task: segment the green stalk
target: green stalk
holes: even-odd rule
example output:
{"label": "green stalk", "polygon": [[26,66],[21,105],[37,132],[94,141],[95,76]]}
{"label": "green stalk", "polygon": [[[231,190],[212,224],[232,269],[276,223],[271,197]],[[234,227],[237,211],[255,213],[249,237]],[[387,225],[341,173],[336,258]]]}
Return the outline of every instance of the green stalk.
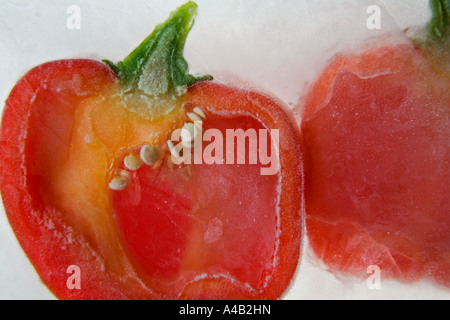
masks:
{"label": "green stalk", "polygon": [[437,73],[449,78],[450,80],[450,15],[450,0],[430,0],[429,5],[432,15],[430,20],[418,34],[411,39],[427,58],[432,67]]}
{"label": "green stalk", "polygon": [[188,64],[184,58],[183,53],[187,36],[193,26],[194,20],[197,10],[197,5],[191,1],[180,7],[170,14],[169,18],[163,23],[157,26],[151,34],[127,57],[122,61],[115,64],[108,60],[104,60],[116,73],[125,93],[141,94],[151,98],[162,99],[167,99],[179,96],[190,86],[198,82],[206,80],[212,80],[212,76],[204,76],[196,77],[190,74],[189,75]]}
{"label": "green stalk", "polygon": [[449,14],[450,12],[450,0],[430,0],[429,6],[432,12],[432,17],[426,28],[427,28],[428,32],[428,39],[437,43],[443,44],[447,44],[449,38],[450,28]]}

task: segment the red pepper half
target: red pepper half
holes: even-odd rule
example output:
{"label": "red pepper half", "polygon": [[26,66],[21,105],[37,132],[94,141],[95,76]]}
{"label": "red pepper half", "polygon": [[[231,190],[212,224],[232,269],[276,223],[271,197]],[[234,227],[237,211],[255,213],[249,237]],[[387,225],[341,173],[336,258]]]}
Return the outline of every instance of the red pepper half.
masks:
{"label": "red pepper half", "polygon": [[[183,51],[186,38],[192,26],[197,6],[191,1],[178,9],[123,61],[117,64],[83,60],[64,60],[47,63],[30,70],[14,87],[6,103],[2,121],[0,144],[1,192],[7,216],[20,243],[42,280],[59,299],[277,299],[286,291],[296,270],[300,252],[302,229],[302,163],[299,132],[294,121],[279,102],[263,94],[212,82],[210,77],[195,77],[189,74]],[[204,159],[198,163],[177,163],[177,157],[187,156],[187,150],[176,154],[173,147],[180,141],[185,145],[190,141],[188,133],[195,133],[203,138],[199,151]],[[264,176],[261,170],[270,166],[266,158],[253,158],[252,133],[269,144],[266,156],[277,154],[277,170]],[[228,147],[226,139],[219,141],[229,133],[244,133],[243,147]],[[68,270],[79,270],[80,288],[71,286]],[[181,128],[181,140],[172,141],[172,133]],[[237,152],[246,151],[245,161],[239,162]],[[219,162],[221,153],[225,163]]]}
{"label": "red pepper half", "polygon": [[305,197],[306,225],[309,242],[317,256],[334,272],[365,278],[372,272],[371,266],[379,266],[382,278],[393,278],[408,282],[430,278],[445,286],[450,286],[450,109],[450,80],[449,1],[431,1],[434,16],[426,29],[428,37],[396,45],[380,44],[361,53],[339,55],[327,67],[313,87],[303,107],[302,130],[305,141]]}

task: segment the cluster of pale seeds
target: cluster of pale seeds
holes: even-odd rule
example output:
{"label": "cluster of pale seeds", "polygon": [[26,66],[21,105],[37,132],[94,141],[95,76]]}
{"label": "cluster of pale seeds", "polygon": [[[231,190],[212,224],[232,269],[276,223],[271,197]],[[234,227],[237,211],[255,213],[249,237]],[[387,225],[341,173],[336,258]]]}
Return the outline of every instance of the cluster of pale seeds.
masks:
{"label": "cluster of pale seeds", "polygon": [[[139,155],[134,152],[131,153],[124,158],[124,165],[127,170],[134,171],[140,169],[143,164],[149,165],[153,165],[159,161],[163,153],[159,146],[144,145],[140,150]],[[181,130],[181,141],[183,145],[187,147],[191,146],[199,132],[202,132],[202,123],[206,118],[204,111],[200,107],[194,108],[192,113],[187,114],[188,118],[192,121],[185,124]],[[121,169],[117,173],[112,179],[109,184],[109,188],[112,190],[117,191],[123,190],[127,185],[131,177],[131,175],[129,171]],[[172,141],[168,140],[167,143],[172,156],[179,157],[174,151],[174,145]]]}
{"label": "cluster of pale seeds", "polygon": [[[187,114],[187,117],[193,122],[188,122],[182,127],[180,136],[182,145],[188,148],[192,146],[197,136],[203,132],[202,128],[203,124],[203,120],[205,120],[206,116],[204,112],[201,108],[197,107],[193,109],[193,112]],[[168,139],[167,143],[170,151],[173,157],[178,158],[181,156],[175,151],[175,147],[172,141]]]}

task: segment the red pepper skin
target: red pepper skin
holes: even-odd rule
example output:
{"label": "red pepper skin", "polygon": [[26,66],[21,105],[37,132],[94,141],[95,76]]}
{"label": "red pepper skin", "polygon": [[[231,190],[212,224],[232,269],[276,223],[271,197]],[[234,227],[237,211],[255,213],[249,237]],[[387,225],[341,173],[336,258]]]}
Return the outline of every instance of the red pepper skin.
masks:
{"label": "red pepper skin", "polygon": [[322,260],[332,272],[364,278],[378,268],[383,279],[390,278],[409,283],[425,279],[450,288],[450,165],[449,93],[450,81],[450,23],[449,19],[450,5],[449,0],[430,0],[431,20],[414,34],[397,38],[398,43],[383,39],[362,51],[337,55],[325,69],[309,92],[301,108],[302,120],[301,126],[305,144],[305,210],[308,241],[318,258]]}
{"label": "red pepper skin", "polygon": [[[126,276],[129,265],[120,273],[111,270],[101,253],[83,235],[72,228],[64,218],[64,213],[50,206],[41,189],[41,178],[34,174],[38,160],[57,152],[48,145],[35,146],[41,142],[38,128],[33,124],[36,106],[43,106],[47,112],[43,117],[53,123],[71,125],[71,119],[63,115],[72,113],[82,99],[91,96],[101,95],[116,84],[116,76],[107,65],[89,60],[66,60],[47,63],[31,70],[17,83],[7,100],[2,122],[0,141],[0,188],[6,213],[19,242],[44,283],[59,299],[162,299],[166,296],[135,278]],[[280,129],[280,166],[281,182],[279,246],[276,264],[272,274],[272,279],[264,290],[255,294],[238,285],[231,284],[223,279],[198,281],[186,286],[179,298],[186,299],[277,299],[286,291],[296,270],[300,251],[302,228],[302,163],[299,130],[287,112],[272,99],[258,93],[229,87],[209,82],[203,82],[190,87],[187,94],[187,101],[192,104],[206,106],[213,111],[241,111],[255,115],[267,128]],[[81,268],[81,290],[69,289],[67,285],[67,268],[74,264]],[[62,131],[54,134],[59,139],[68,139],[64,130],[65,126],[59,126]],[[127,259],[126,254],[118,250],[119,259]],[[40,154],[33,153],[40,149]]]}
{"label": "red pepper skin", "polygon": [[[302,138],[294,119],[286,109],[282,107],[276,100],[252,91],[238,89],[210,82],[202,82],[190,88],[188,93],[189,97],[188,101],[194,105],[211,106],[204,109],[211,112],[244,112],[248,114],[257,115],[257,119],[269,129],[280,129],[280,135],[279,148],[281,184],[279,185],[280,191],[279,217],[280,221],[279,248],[277,255],[278,261],[271,275],[273,279],[263,291],[256,295],[252,294],[245,297],[249,299],[278,299],[289,285],[292,277],[296,271],[301,252],[301,241],[303,233],[303,179]],[[222,288],[215,283],[198,282],[189,288],[189,298],[195,297],[200,299],[205,298],[204,293],[200,290],[202,286],[208,286],[216,291],[219,297],[223,298]],[[243,288],[235,288],[229,287],[225,299],[235,299],[244,296]]]}
{"label": "red pepper skin", "polygon": [[[85,94],[98,94],[115,83],[115,74],[104,64],[89,60],[63,60],[44,64],[31,70],[17,83],[7,100],[3,115],[0,142],[0,166],[2,173],[0,180],[2,198],[7,216],[20,244],[43,281],[56,296],[62,299],[90,299],[94,298],[107,299],[144,298],[149,294],[136,285],[127,285],[123,280],[111,273],[101,271],[101,263],[82,241],[67,244],[68,237],[76,237],[62,220],[60,214],[52,212],[50,208],[46,208],[38,197],[33,174],[29,172],[24,154],[25,146],[30,138],[28,134],[29,123],[28,119],[33,107],[37,102],[57,93],[63,99],[76,100],[80,97],[73,90],[76,81],[87,90]],[[81,270],[88,270],[93,272],[83,272],[83,290],[68,290],[67,285],[67,268],[76,261]]]}
{"label": "red pepper skin", "polygon": [[309,242],[317,256],[334,272],[366,278],[369,266],[375,265],[381,268],[383,278],[393,278],[408,283],[430,278],[446,287],[450,286],[449,234],[450,228],[448,191],[449,187],[448,125],[450,97],[447,89],[449,82],[448,73],[440,72],[421,50],[410,43],[394,46],[381,46],[359,54],[338,56],[326,68],[307,97],[303,110],[302,127],[305,143],[305,199],[306,225]]}

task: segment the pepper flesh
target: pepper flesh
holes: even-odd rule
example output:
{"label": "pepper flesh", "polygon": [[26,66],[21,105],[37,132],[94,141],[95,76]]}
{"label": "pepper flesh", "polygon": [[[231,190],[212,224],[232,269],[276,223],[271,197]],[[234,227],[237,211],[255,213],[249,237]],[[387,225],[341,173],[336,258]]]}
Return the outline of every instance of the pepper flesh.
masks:
{"label": "pepper flesh", "polygon": [[448,87],[450,79],[446,73],[436,72],[434,63],[430,63],[424,52],[411,44],[369,49],[362,54],[339,56],[328,66],[308,96],[303,113],[302,131],[305,138],[305,201],[307,216],[306,222],[310,243],[315,252],[333,271],[365,277],[369,266],[376,265],[380,267],[384,277],[391,277],[409,282],[424,278],[431,278],[446,286],[450,285],[449,233],[450,229],[448,192],[450,188],[449,147],[450,132],[448,127],[450,98]]}

